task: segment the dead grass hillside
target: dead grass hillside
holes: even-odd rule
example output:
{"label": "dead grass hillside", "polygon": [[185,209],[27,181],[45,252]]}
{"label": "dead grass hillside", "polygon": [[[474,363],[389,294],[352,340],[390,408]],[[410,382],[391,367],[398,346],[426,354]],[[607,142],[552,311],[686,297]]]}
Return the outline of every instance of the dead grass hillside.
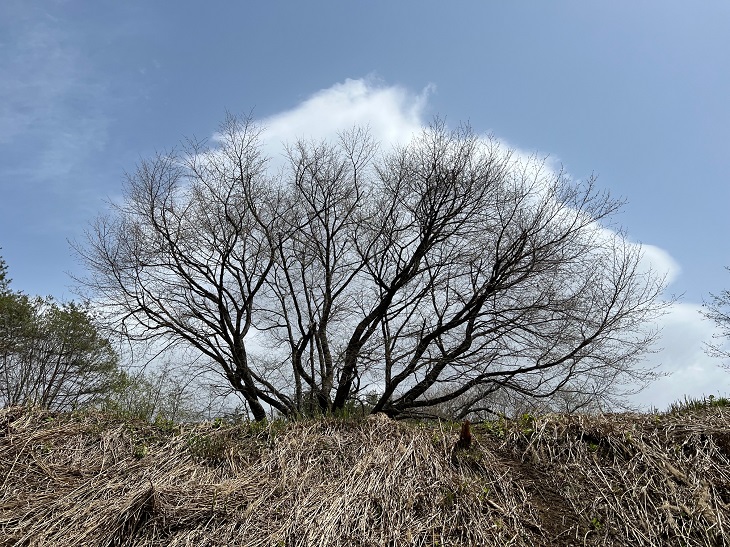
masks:
{"label": "dead grass hillside", "polygon": [[518,420],[483,423],[474,427],[475,445],[469,450],[453,452],[459,424],[395,422],[380,416],[358,421],[327,419],[262,425],[214,423],[181,426],[135,422],[92,413],[58,414],[15,408],[0,410],[0,544],[26,546],[358,546],[657,545],[717,546],[730,544],[730,414],[724,407],[680,414],[524,417]]}

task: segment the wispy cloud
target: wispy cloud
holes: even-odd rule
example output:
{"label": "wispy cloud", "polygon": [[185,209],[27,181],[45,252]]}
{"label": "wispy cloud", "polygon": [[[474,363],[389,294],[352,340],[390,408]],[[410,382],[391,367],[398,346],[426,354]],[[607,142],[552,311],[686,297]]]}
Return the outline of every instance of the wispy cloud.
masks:
{"label": "wispy cloud", "polygon": [[103,85],[92,76],[92,71],[84,52],[75,35],[64,28],[64,24],[42,9],[25,3],[12,3],[3,9],[2,37],[0,44],[0,142],[8,155],[3,166],[5,176],[22,174],[25,180],[43,181],[56,184],[77,165],[102,146],[106,139],[107,120],[99,108],[100,97],[104,95]]}

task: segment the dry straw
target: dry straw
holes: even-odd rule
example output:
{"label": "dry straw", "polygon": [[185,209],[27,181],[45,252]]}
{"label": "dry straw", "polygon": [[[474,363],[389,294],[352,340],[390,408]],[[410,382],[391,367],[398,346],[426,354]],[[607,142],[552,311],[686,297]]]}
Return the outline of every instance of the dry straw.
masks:
{"label": "dry straw", "polygon": [[57,414],[13,408],[0,411],[0,544],[36,546],[305,546],[468,545],[481,546],[534,545],[727,545],[730,534],[730,419],[722,407],[678,415],[550,416],[480,424],[473,429],[476,442],[469,450],[453,451],[459,424],[429,423],[397,423],[379,416],[360,421],[327,419],[265,425],[209,423],[192,426],[153,425],[89,413]]}

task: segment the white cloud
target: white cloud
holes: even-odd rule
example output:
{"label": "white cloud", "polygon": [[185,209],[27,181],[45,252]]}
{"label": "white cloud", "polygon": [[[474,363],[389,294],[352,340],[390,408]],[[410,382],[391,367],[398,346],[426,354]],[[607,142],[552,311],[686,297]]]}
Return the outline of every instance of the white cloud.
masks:
{"label": "white cloud", "polygon": [[687,397],[698,398],[711,395],[727,395],[730,391],[730,372],[720,367],[720,360],[706,356],[704,344],[710,340],[715,330],[715,326],[700,315],[701,305],[686,303],[677,303],[672,306],[668,314],[662,318],[659,325],[662,329],[661,351],[648,357],[646,362],[659,365],[658,371],[669,375],[655,382],[633,399],[647,408],[653,407],[663,410],[671,403]]}
{"label": "white cloud", "polygon": [[642,244],[643,255],[642,262],[642,266],[646,269],[650,268],[660,275],[666,275],[666,282],[668,286],[681,274],[681,267],[672,257],[668,252],[656,246],[647,244]]}
{"label": "white cloud", "polygon": [[319,91],[292,109],[269,117],[262,121],[266,129],[264,138],[280,153],[282,144],[301,138],[319,140],[331,138],[339,132],[359,125],[368,126],[373,137],[383,145],[387,145],[405,142],[424,125],[424,110],[434,86],[427,86],[417,95],[401,87],[380,85],[368,79],[348,79],[329,88]]}

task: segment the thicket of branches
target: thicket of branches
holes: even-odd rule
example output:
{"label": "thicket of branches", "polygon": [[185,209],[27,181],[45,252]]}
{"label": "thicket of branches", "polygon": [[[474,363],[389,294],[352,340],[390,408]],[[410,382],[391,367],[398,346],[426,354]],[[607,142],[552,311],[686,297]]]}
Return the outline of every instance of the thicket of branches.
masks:
{"label": "thicket of branches", "polygon": [[127,178],[123,200],[95,222],[78,250],[92,274],[82,281],[108,313],[111,324],[131,339],[180,344],[199,351],[245,400],[255,420],[265,419],[268,407],[286,415],[340,410],[369,393],[370,410],[395,416],[426,411],[431,407],[458,402],[457,415],[477,411],[495,391],[533,397],[565,396],[577,405],[618,396],[617,386],[642,383],[652,375],[639,362],[657,336],[652,322],[662,310],[663,279],[641,266],[641,247],[627,242],[622,233],[607,228],[621,204],[595,187],[594,179],[578,182],[545,167],[538,159],[523,159],[464,127],[452,131],[438,120],[405,145],[385,150],[361,127],[342,133],[336,142],[299,141],[286,147],[286,166],[276,171],[262,151],[262,130],[252,119],[229,117],[212,143],[189,142],[181,149],[145,160]]}
{"label": "thicket of branches", "polygon": [[725,365],[730,366],[730,325],[730,290],[725,289],[718,294],[711,294],[709,302],[705,303],[704,315],[715,323],[719,330],[714,337],[715,341],[708,344],[708,353],[712,356],[729,360]]}

